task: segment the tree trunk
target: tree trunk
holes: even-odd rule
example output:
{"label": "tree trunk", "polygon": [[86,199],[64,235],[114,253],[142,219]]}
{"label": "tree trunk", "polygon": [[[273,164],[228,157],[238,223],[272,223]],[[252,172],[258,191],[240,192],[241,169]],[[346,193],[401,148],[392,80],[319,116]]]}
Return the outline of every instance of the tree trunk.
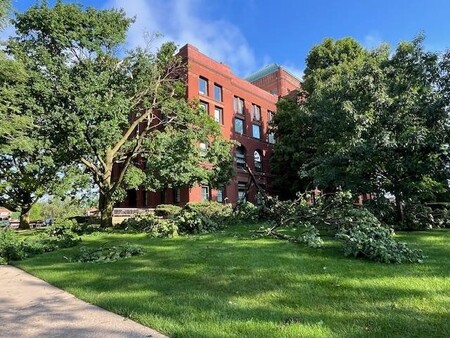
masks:
{"label": "tree trunk", "polygon": [[31,207],[25,207],[27,208],[22,208],[21,211],[19,221],[20,219],[19,225],[19,229],[29,229],[30,227],[30,213]]}
{"label": "tree trunk", "polygon": [[402,194],[400,193],[396,193],[395,195],[396,211],[396,215],[397,221],[399,224],[403,224],[405,220],[405,219]]}
{"label": "tree trunk", "polygon": [[99,209],[101,216],[101,220],[100,224],[101,228],[112,227],[113,225],[112,221],[113,213],[113,202],[111,197],[109,194],[105,194],[101,192],[100,191],[99,202]]}

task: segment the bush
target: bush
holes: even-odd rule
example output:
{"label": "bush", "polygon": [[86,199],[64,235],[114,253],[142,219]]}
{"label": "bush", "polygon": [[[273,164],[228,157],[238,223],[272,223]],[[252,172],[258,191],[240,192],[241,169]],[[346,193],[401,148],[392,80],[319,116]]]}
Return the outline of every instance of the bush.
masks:
{"label": "bush", "polygon": [[364,202],[364,206],[379,220],[384,224],[388,224],[392,225],[395,224],[396,214],[395,206],[393,202],[383,196],[377,196],[377,199],[369,200]]}
{"label": "bush", "polygon": [[444,208],[436,208],[438,209],[433,209],[433,215],[436,227],[445,228],[450,228],[450,209]]}
{"label": "bush", "polygon": [[386,263],[421,263],[424,257],[421,250],[417,250],[409,249],[406,244],[395,240],[391,237],[394,233],[393,229],[382,226],[377,218],[365,208],[347,210],[341,221],[342,224],[336,236],[339,239],[343,240],[344,252],[345,256],[363,257],[375,261]]}
{"label": "bush", "polygon": [[219,223],[227,223],[233,214],[233,209],[231,204],[223,204],[218,202],[212,201],[203,201],[205,202],[193,203],[188,203],[188,207],[215,221]]}
{"label": "bush", "polygon": [[61,248],[65,248],[72,247],[78,244],[81,240],[80,238],[72,229],[76,228],[78,225],[76,221],[65,219],[56,220],[55,223],[46,230],[47,236],[43,236],[41,237],[43,241],[48,243],[56,249]]}
{"label": "bush", "polygon": [[85,247],[81,247],[78,255],[76,255],[72,258],[67,258],[70,262],[87,263],[105,263],[117,261],[126,258],[143,254],[143,251],[141,247],[127,243],[115,246],[95,248],[89,249]]}
{"label": "bush", "polygon": [[223,229],[226,224],[217,222],[215,219],[209,217],[198,210],[194,209],[189,205],[185,205],[187,206],[178,214],[174,220],[180,232],[190,234],[195,234],[207,232],[212,232]]}
{"label": "bush", "polygon": [[152,237],[174,237],[178,235],[178,228],[174,220],[170,219],[163,219],[156,216],[153,212],[149,212],[144,214],[139,214],[132,218],[127,219],[122,222],[120,226],[123,229],[127,231],[146,232]]}
{"label": "bush", "polygon": [[178,206],[174,205],[166,204],[161,204],[156,207],[155,211],[155,215],[160,217],[167,218],[173,218],[180,212],[182,208]]}
{"label": "bush", "polygon": [[56,250],[62,248],[72,247],[78,244],[81,240],[76,234],[72,232],[70,228],[73,224],[62,219],[60,222],[51,227],[47,228],[45,232],[34,237],[31,237],[21,240],[13,230],[8,230],[0,232],[0,260],[5,263],[16,260],[19,260],[39,254]]}
{"label": "bush", "polygon": [[12,230],[5,230],[0,232],[0,264],[6,264],[12,261],[16,260],[20,260],[25,257],[25,253],[22,246],[19,238],[16,233]]}
{"label": "bush", "polygon": [[260,218],[260,208],[259,208],[250,202],[246,201],[238,201],[237,205],[236,205],[234,214],[233,215],[238,222],[255,222],[259,220]]}
{"label": "bush", "polygon": [[128,231],[145,232],[158,223],[159,219],[153,212],[148,212],[144,213],[138,214],[121,222],[120,227],[122,229]]}
{"label": "bush", "polygon": [[178,236],[178,227],[175,222],[174,220],[168,219],[159,219],[158,222],[149,228],[148,231],[149,236],[156,238],[161,238],[174,237]]}
{"label": "bush", "polygon": [[419,203],[412,203],[405,206],[405,222],[399,226],[400,229],[407,230],[429,230],[435,228],[450,227],[450,215],[448,209],[444,208],[434,208],[434,209],[427,205]]}
{"label": "bush", "polygon": [[71,230],[79,225],[73,220],[59,219],[51,226],[46,229],[44,233],[32,238],[28,238],[23,241],[22,244],[23,249],[27,257],[48,252],[54,251],[58,249],[76,246],[81,240],[79,236]]}

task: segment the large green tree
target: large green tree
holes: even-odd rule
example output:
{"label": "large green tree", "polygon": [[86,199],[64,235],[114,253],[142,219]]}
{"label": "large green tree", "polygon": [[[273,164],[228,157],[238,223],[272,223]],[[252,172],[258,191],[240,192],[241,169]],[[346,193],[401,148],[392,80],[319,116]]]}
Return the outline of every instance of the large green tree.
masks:
{"label": "large green tree", "polygon": [[[336,41],[327,39],[321,44],[313,48],[308,56],[303,87],[306,93],[293,103],[280,103],[275,123],[279,135],[274,160],[276,166],[282,168],[285,163],[291,161],[297,174],[296,181],[303,177],[326,190],[334,190],[339,187],[352,190],[356,193],[369,192],[381,195],[391,193],[396,200],[398,222],[404,222],[404,206],[407,202],[430,200],[436,193],[449,188],[447,184],[449,156],[447,150],[449,139],[448,91],[449,55],[432,53],[424,50],[421,38],[402,43],[392,53],[386,45],[371,51],[363,49],[354,39],[347,38]],[[298,125],[291,127],[287,121],[299,121]]]}
{"label": "large green tree", "polygon": [[0,3],[0,29],[3,29],[6,25],[8,21],[8,16],[11,10],[11,1],[9,0],[1,0]]}
{"label": "large green tree", "polygon": [[41,132],[42,125],[37,117],[42,109],[33,96],[32,86],[33,82],[22,63],[13,59],[9,59],[4,55],[0,53],[0,205],[13,210],[20,210],[20,228],[29,228],[29,213],[34,203],[46,194],[52,194],[62,191],[69,181],[67,176],[63,180],[64,168],[54,161],[55,150],[50,143]]}
{"label": "large green tree", "polygon": [[[111,225],[113,204],[124,196],[124,189],[143,186],[149,190],[175,186],[190,186],[198,182],[207,182],[213,185],[229,180],[231,163],[230,145],[221,139],[219,126],[195,104],[184,99],[186,91],[184,84],[187,72],[181,59],[175,55],[176,49],[172,43],[163,44],[155,54],[141,49],[128,52],[121,50],[128,27],[132,21],[120,10],[99,10],[58,2],[52,9],[44,3],[33,7],[22,14],[18,14],[14,22],[18,36],[10,40],[9,50],[14,57],[22,61],[35,78],[35,95],[43,107],[42,119],[47,127],[46,134],[53,144],[63,149],[65,162],[81,164],[91,176],[99,191],[99,206],[102,226]],[[199,142],[210,144],[205,154],[199,151]]]}

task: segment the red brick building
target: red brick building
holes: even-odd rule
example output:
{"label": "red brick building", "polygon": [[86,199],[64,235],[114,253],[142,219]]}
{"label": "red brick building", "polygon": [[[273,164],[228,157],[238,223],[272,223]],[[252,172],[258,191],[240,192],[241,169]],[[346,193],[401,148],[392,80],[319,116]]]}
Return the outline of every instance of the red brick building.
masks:
{"label": "red brick building", "polygon": [[259,87],[279,97],[283,97],[287,95],[292,91],[298,89],[300,85],[299,79],[291,73],[277,64],[271,64],[245,78],[246,80]]}
{"label": "red brick building", "polygon": [[[300,83],[298,79],[278,65],[270,65],[250,76],[245,80],[234,75],[228,66],[214,60],[203,54],[196,48],[188,44],[180,49],[179,54],[186,62],[188,70],[186,95],[188,99],[198,99],[200,103],[219,124],[224,138],[238,141],[240,145],[234,148],[234,165],[236,174],[225,188],[213,189],[207,186],[198,186],[182,189],[170,189],[160,192],[148,192],[144,190],[130,190],[126,199],[116,207],[129,208],[154,207],[159,204],[176,204],[183,205],[189,202],[198,202],[209,199],[214,201],[235,203],[244,196],[246,187],[250,180],[248,173],[243,169],[245,162],[254,173],[258,184],[269,192],[271,191],[272,177],[270,173],[269,160],[272,153],[272,145],[275,141],[273,135],[268,132],[268,125],[275,111],[278,98],[299,87]],[[248,200],[252,202],[256,201],[256,187],[252,186],[249,191]]]}

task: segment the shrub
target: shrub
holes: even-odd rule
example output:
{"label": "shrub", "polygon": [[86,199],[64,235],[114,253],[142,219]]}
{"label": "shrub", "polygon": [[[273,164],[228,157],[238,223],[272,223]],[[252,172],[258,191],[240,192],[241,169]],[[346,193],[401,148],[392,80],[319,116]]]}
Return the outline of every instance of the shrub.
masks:
{"label": "shrub", "polygon": [[152,226],[147,230],[149,235],[150,236],[156,238],[161,238],[174,237],[178,236],[178,227],[175,222],[174,220],[168,219],[160,219],[159,221]]}
{"label": "shrub", "polygon": [[120,226],[123,229],[127,231],[146,232],[152,237],[174,237],[178,235],[178,228],[174,220],[170,219],[165,219],[158,217],[152,212],[149,212],[144,214],[139,214],[132,218],[123,221]]}
{"label": "shrub", "polygon": [[35,237],[25,239],[22,243],[23,249],[27,257],[48,252],[54,251],[58,249],[76,246],[81,240],[79,236],[71,230],[78,225],[77,222],[73,220],[63,219],[59,219],[51,226],[46,229],[44,233],[40,234]]}
{"label": "shrub", "polygon": [[436,226],[442,228],[450,228],[450,209],[444,208],[433,209],[433,215]]}
{"label": "shrub", "polygon": [[182,208],[176,205],[165,204],[161,204],[156,207],[155,211],[155,215],[160,217],[169,218],[173,218],[180,212]]}
{"label": "shrub", "polygon": [[234,216],[236,221],[241,222],[255,222],[259,220],[260,218],[260,208],[259,208],[250,202],[246,201],[238,201],[233,216]]}
{"label": "shrub", "polygon": [[223,204],[218,202],[212,201],[203,201],[205,202],[193,203],[188,203],[189,208],[196,211],[200,213],[204,216],[218,223],[222,223],[227,224],[233,215],[233,208],[231,204]]}
{"label": "shrub", "polygon": [[54,250],[58,248],[63,248],[72,247],[78,244],[81,240],[79,236],[75,232],[71,231],[78,226],[77,222],[73,220],[63,219],[58,220],[51,226],[46,229],[46,235],[41,236],[41,240],[50,244],[50,246],[54,246]]}
{"label": "shrub", "polygon": [[224,228],[226,224],[220,223],[204,214],[198,210],[194,209],[189,205],[185,206],[181,211],[174,220],[180,232],[185,233],[191,234],[195,234],[207,232],[213,232]]}
{"label": "shrub", "polygon": [[5,264],[15,260],[20,260],[25,257],[25,253],[22,246],[19,238],[16,233],[12,230],[5,230],[0,232],[0,264]]}
{"label": "shrub", "polygon": [[143,254],[143,251],[141,247],[128,243],[124,243],[126,244],[108,247],[92,248],[80,247],[80,253],[71,258],[67,258],[70,262],[87,263],[105,263],[117,261],[126,258]]}
{"label": "shrub", "polygon": [[341,221],[341,225],[336,237],[343,240],[344,252],[345,256],[363,257],[375,261],[386,263],[421,263],[424,257],[421,250],[415,250],[408,248],[406,244],[395,240],[391,237],[394,233],[392,229],[382,226],[378,219],[365,208],[358,209],[354,208],[345,212]]}
{"label": "shrub", "polygon": [[138,214],[121,222],[120,227],[121,229],[126,230],[141,232],[147,231],[158,222],[159,218],[152,212],[147,212],[145,213]]}
{"label": "shrub", "polygon": [[447,209],[443,208],[436,208],[434,209],[427,205],[420,203],[413,203],[405,205],[405,222],[399,226],[400,229],[409,230],[429,230],[434,228],[449,227],[450,225],[449,213]]}
{"label": "shrub", "polygon": [[364,202],[364,206],[376,217],[384,224],[388,224],[392,225],[395,224],[396,214],[395,206],[393,202],[383,196],[377,196],[376,199],[369,200]]}

